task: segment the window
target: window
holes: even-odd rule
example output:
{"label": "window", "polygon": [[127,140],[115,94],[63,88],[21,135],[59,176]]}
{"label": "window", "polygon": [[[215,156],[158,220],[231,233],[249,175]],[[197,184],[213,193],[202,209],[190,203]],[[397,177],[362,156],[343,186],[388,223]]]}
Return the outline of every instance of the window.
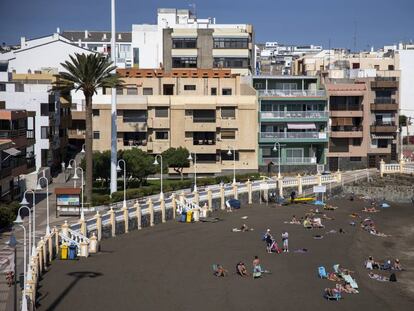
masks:
{"label": "window", "polygon": [[217,89],[218,88],[215,87],[211,88],[211,94],[212,96],[216,96],[217,94]]}
{"label": "window", "polygon": [[353,162],[359,162],[363,159],[360,157],[350,157],[350,161]]}
{"label": "window", "polygon": [[388,70],[394,70],[394,65],[388,65]]}
{"label": "window", "polygon": [[93,139],[100,139],[100,132],[98,131],[93,131]]}
{"label": "window", "polygon": [[216,158],[216,154],[197,154],[197,163],[215,163],[217,159]]}
{"label": "window", "polygon": [[223,88],[222,91],[222,95],[226,95],[228,96],[232,95],[232,89],[230,88]]}
{"label": "window", "polygon": [[304,154],[304,152],[303,148],[287,148],[285,149],[286,153],[286,157],[289,158],[293,158],[302,159]]}
{"label": "window", "polygon": [[127,90],[127,95],[138,95],[138,91],[137,87],[128,87]]}
{"label": "window", "polygon": [[174,95],[174,84],[164,84],[163,87],[163,95]]}
{"label": "window", "polygon": [[49,116],[49,103],[41,103],[41,116]]}
{"label": "window", "polygon": [[175,68],[197,68],[197,57],[173,57],[172,60],[172,67]]}
{"label": "window", "polygon": [[119,95],[123,95],[123,89],[124,88],[120,87],[116,89],[116,94]]}
{"label": "window", "polygon": [[[232,148],[230,148],[231,154],[228,154],[229,149],[223,150],[221,150],[221,160],[226,161],[233,161],[235,156],[235,161],[236,160],[237,162],[239,159],[239,152],[237,150],[235,151]],[[234,151],[235,153],[235,155],[234,156]]]}
{"label": "window", "polygon": [[159,108],[155,108],[155,116],[156,118],[161,117],[159,118],[164,118],[168,117],[168,108],[164,107],[157,107]]}
{"label": "window", "polygon": [[155,132],[155,138],[158,140],[164,140],[168,139],[168,132],[166,131],[159,131]]}
{"label": "window", "polygon": [[100,114],[100,110],[98,109],[93,109],[92,112],[93,116],[99,116]]}
{"label": "window", "polygon": [[22,83],[16,83],[15,86],[15,92],[24,92],[24,84]]}
{"label": "window", "polygon": [[4,83],[0,83],[0,92],[5,92],[6,90],[6,84]]}
{"label": "window", "polygon": [[215,57],[213,63],[213,67],[216,68],[248,68],[249,66],[249,59],[247,58],[226,57],[225,57]]}
{"label": "window", "polygon": [[216,141],[216,132],[193,132],[193,145],[214,145]]}
{"label": "window", "polygon": [[248,38],[214,38],[213,44],[213,48],[218,49],[224,48],[231,49],[244,49],[248,48]]}
{"label": "window", "polygon": [[388,140],[386,139],[378,139],[377,146],[377,148],[387,148],[388,146]]}
{"label": "window", "polygon": [[216,111],[214,110],[193,110],[193,122],[209,122],[213,123],[216,122]]}
{"label": "window", "polygon": [[221,139],[224,140],[234,140],[236,137],[236,132],[234,131],[222,131],[221,134]]}
{"label": "window", "polygon": [[41,139],[49,139],[49,127],[47,126],[41,126]]}
{"label": "window", "polygon": [[224,119],[234,119],[235,117],[235,108],[233,107],[222,107],[221,110],[221,118]]}
{"label": "window", "polygon": [[360,146],[362,142],[362,139],[360,138],[353,138],[352,143],[353,146]]}
{"label": "window", "polygon": [[143,95],[153,95],[153,88],[144,87],[143,90]]}
{"label": "window", "polygon": [[146,122],[147,120],[147,111],[145,110],[124,110],[123,113],[123,122]]}
{"label": "window", "polygon": [[184,85],[184,90],[187,91],[195,91],[196,89],[196,85]]}
{"label": "window", "polygon": [[180,49],[184,48],[193,49],[197,47],[197,38],[173,38],[172,41],[172,47],[175,49]]}
{"label": "window", "polygon": [[380,66],[378,65],[374,65],[374,69],[379,70],[380,70]]}
{"label": "window", "polygon": [[43,167],[47,167],[48,165],[48,158],[49,150],[47,149],[41,149],[41,166]]}

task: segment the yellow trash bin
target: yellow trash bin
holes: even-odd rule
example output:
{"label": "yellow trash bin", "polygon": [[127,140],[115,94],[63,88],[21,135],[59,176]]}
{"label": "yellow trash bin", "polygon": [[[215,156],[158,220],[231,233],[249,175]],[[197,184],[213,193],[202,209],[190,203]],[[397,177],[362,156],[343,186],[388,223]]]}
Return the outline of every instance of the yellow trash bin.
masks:
{"label": "yellow trash bin", "polygon": [[61,259],[63,260],[67,260],[68,258],[68,246],[66,244],[62,244],[60,247]]}
{"label": "yellow trash bin", "polygon": [[186,222],[189,223],[192,221],[192,216],[193,212],[191,211],[187,211],[187,215]]}

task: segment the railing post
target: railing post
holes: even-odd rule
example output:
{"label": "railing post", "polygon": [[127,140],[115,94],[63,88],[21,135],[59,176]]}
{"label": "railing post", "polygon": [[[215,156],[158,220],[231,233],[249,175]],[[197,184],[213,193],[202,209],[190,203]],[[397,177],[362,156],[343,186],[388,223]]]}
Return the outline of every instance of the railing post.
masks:
{"label": "railing post", "polygon": [[134,205],[134,206],[136,209],[137,225],[137,229],[140,230],[142,229],[142,214],[141,207],[137,199],[136,202]]}
{"label": "railing post", "polygon": [[301,195],[303,194],[302,179],[302,178],[300,174],[297,175],[298,189],[298,194]]}
{"label": "railing post", "polygon": [[41,240],[42,244],[43,257],[44,269],[46,270],[48,262],[47,255],[47,242],[42,236]]}
{"label": "railing post", "polygon": [[176,199],[176,195],[174,192],[171,197],[172,197],[172,218],[174,221],[176,214],[175,216],[177,207]]}
{"label": "railing post", "polygon": [[55,237],[55,247],[56,257],[58,257],[59,251],[59,231],[57,227],[54,227]]}
{"label": "railing post", "polygon": [[211,211],[212,211],[212,190],[209,188],[208,187],[207,194],[207,200],[208,210]]}
{"label": "railing post", "polygon": [[338,168],[338,171],[336,173],[336,181],[337,183],[341,183],[342,179],[342,174],[340,170]]}
{"label": "railing post", "polygon": [[89,247],[89,253],[97,253],[98,249],[98,239],[95,234],[94,232],[91,237],[88,239],[90,240]]}
{"label": "railing post", "polygon": [[166,221],[166,210],[164,197],[162,197],[160,201],[161,215],[162,224],[163,223],[167,222]]}
{"label": "railing post", "polygon": [[129,216],[128,209],[127,207],[123,207],[123,212],[125,228],[125,233],[128,233],[129,231]]}
{"label": "railing post", "polygon": [[404,167],[405,163],[404,159],[401,159],[399,162],[399,171],[400,173],[404,173]]}
{"label": "railing post", "polygon": [[53,258],[53,247],[52,234],[49,234],[48,238],[48,242],[49,258],[49,263],[52,262]]}
{"label": "railing post", "polygon": [[80,221],[80,233],[85,236],[86,236],[86,222],[84,218],[81,218]]}
{"label": "railing post", "polygon": [[380,164],[380,177],[383,178],[385,170],[385,163],[383,159],[381,159]]}
{"label": "railing post", "polygon": [[68,236],[69,225],[68,224],[66,219],[63,225],[62,223],[61,230],[63,235]]}
{"label": "railing post", "polygon": [[317,178],[317,185],[320,186],[322,185],[322,175],[318,172],[316,176]]}
{"label": "railing post", "polygon": [[193,203],[196,203],[194,204],[199,205],[199,193],[196,189],[193,193],[194,195]]}
{"label": "railing post", "polygon": [[148,201],[148,209],[150,216],[150,226],[154,226],[154,212],[153,203],[151,198],[149,198]]}
{"label": "railing post", "polygon": [[220,206],[221,210],[224,210],[225,208],[225,192],[224,185],[222,184],[220,184]]}
{"label": "railing post", "polygon": [[111,230],[112,237],[115,237],[116,235],[116,224],[115,213],[112,207],[111,207],[109,212],[110,216]]}
{"label": "railing post", "polygon": [[277,183],[278,181],[279,195],[281,197],[283,197],[283,178],[281,175],[279,178],[278,176]]}
{"label": "railing post", "polygon": [[38,244],[36,248],[38,260],[38,262],[39,276],[42,271],[43,271],[43,237],[41,237],[41,239]]}
{"label": "railing post", "polygon": [[96,217],[97,236],[98,241],[100,241],[102,238],[102,218],[99,212],[98,210],[95,217]]}
{"label": "railing post", "polygon": [[234,199],[238,199],[238,186],[235,182],[233,185],[233,193]]}
{"label": "railing post", "polygon": [[89,255],[88,243],[82,239],[82,241],[80,241],[80,256],[83,257],[88,257]]}
{"label": "railing post", "polygon": [[252,183],[249,178],[247,182],[248,198],[248,204],[252,204]]}

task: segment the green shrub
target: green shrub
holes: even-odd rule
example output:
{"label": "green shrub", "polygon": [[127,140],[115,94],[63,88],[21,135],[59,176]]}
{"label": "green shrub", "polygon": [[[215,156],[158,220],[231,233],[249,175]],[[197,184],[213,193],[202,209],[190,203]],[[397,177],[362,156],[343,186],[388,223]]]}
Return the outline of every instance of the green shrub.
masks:
{"label": "green shrub", "polygon": [[17,213],[19,208],[19,203],[17,202],[12,202],[8,204],[2,203],[0,203],[0,228],[2,229],[10,227],[13,223],[13,222],[16,218]]}

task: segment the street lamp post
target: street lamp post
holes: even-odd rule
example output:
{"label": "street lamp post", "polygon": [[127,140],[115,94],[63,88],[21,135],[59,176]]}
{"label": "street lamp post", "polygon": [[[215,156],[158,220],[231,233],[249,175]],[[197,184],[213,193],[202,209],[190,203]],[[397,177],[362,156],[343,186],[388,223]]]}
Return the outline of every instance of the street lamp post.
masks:
{"label": "street lamp post", "polygon": [[29,229],[29,242],[28,240],[29,248],[29,254],[31,254],[31,229],[32,231],[31,226],[32,221],[31,218],[32,216],[31,211],[29,207],[25,205],[22,205],[18,210],[16,220],[13,222],[16,224],[23,224],[23,221],[20,214],[20,211],[25,208],[26,209],[28,210],[29,214],[29,221],[28,225]]}
{"label": "street lamp post", "polygon": [[[197,154],[195,151],[194,154],[194,192],[197,191]],[[190,154],[192,153],[190,153],[187,159],[190,161],[192,161],[193,159],[192,155]]]}
{"label": "street lamp post", "polygon": [[120,166],[121,161],[123,164],[123,172],[124,170],[123,178],[124,190],[123,197],[124,195],[123,204],[123,208],[125,208],[127,207],[126,200],[126,163],[124,159],[119,159],[117,163],[117,169],[116,167],[117,172],[120,172],[122,170]]}
{"label": "street lamp post", "polygon": [[281,178],[280,166],[281,164],[281,146],[279,142],[275,142],[273,149],[273,151],[278,151],[278,178]]}
{"label": "street lamp post", "polygon": [[18,244],[15,236],[12,231],[9,239],[10,240],[5,243],[10,247],[13,248],[14,254],[14,265],[13,278],[12,282],[14,283],[14,306],[13,310],[16,311],[17,311],[17,244]]}
{"label": "street lamp post", "polygon": [[236,184],[236,152],[234,146],[229,146],[229,149],[227,153],[230,157],[232,154],[232,153],[231,149],[233,149],[233,184]]}
{"label": "street lamp post", "polygon": [[26,193],[31,192],[33,196],[33,202],[32,207],[33,205],[32,222],[32,236],[33,234],[32,241],[32,256],[35,256],[36,248],[36,236],[35,232],[36,226],[35,227],[36,217],[36,211],[35,196],[35,192],[32,190],[27,189],[23,194],[23,198],[21,202],[20,203],[21,205],[25,205],[27,206],[29,204],[26,198]]}
{"label": "street lamp post", "polygon": [[[70,159],[72,160],[69,160],[67,168],[70,169],[72,169],[73,168],[71,164],[72,163],[74,163],[74,167],[75,173],[77,168],[77,163],[75,159]],[[76,180],[74,180],[74,188],[76,188]]]}
{"label": "street lamp post", "polygon": [[74,174],[73,179],[75,180],[79,179],[78,175],[77,174],[77,170],[80,170],[81,172],[81,212],[80,219],[83,220],[84,218],[84,172],[82,168],[81,167],[77,167]]}
{"label": "street lamp post", "polygon": [[49,180],[45,176],[41,176],[38,180],[37,189],[35,190],[42,190],[41,181],[43,178],[46,182],[46,189],[47,195],[46,206],[47,216],[46,214],[47,220],[46,218],[47,223],[46,228],[46,235],[48,235],[50,234],[50,230],[49,207],[49,189],[48,184],[49,186]]}
{"label": "street lamp post", "polygon": [[[22,223],[23,223],[22,219],[18,217],[20,217],[20,215],[19,214],[14,222],[14,223],[23,229],[24,235],[23,240],[24,238],[23,247],[23,252],[24,250],[23,257],[23,287],[22,300],[21,311],[26,311],[28,310],[27,306],[26,291],[26,287],[27,281],[26,272],[27,266],[26,268],[27,263],[26,258],[27,249],[26,240],[26,229]],[[29,234],[29,239],[30,237],[30,232]],[[29,229],[30,231],[30,226]],[[29,244],[30,246],[30,241]]]}
{"label": "street lamp post", "polygon": [[163,158],[161,154],[159,154],[155,156],[154,163],[152,164],[157,165],[159,164],[157,160],[158,156],[160,159],[161,166],[160,169],[160,200],[164,198],[163,189]]}

